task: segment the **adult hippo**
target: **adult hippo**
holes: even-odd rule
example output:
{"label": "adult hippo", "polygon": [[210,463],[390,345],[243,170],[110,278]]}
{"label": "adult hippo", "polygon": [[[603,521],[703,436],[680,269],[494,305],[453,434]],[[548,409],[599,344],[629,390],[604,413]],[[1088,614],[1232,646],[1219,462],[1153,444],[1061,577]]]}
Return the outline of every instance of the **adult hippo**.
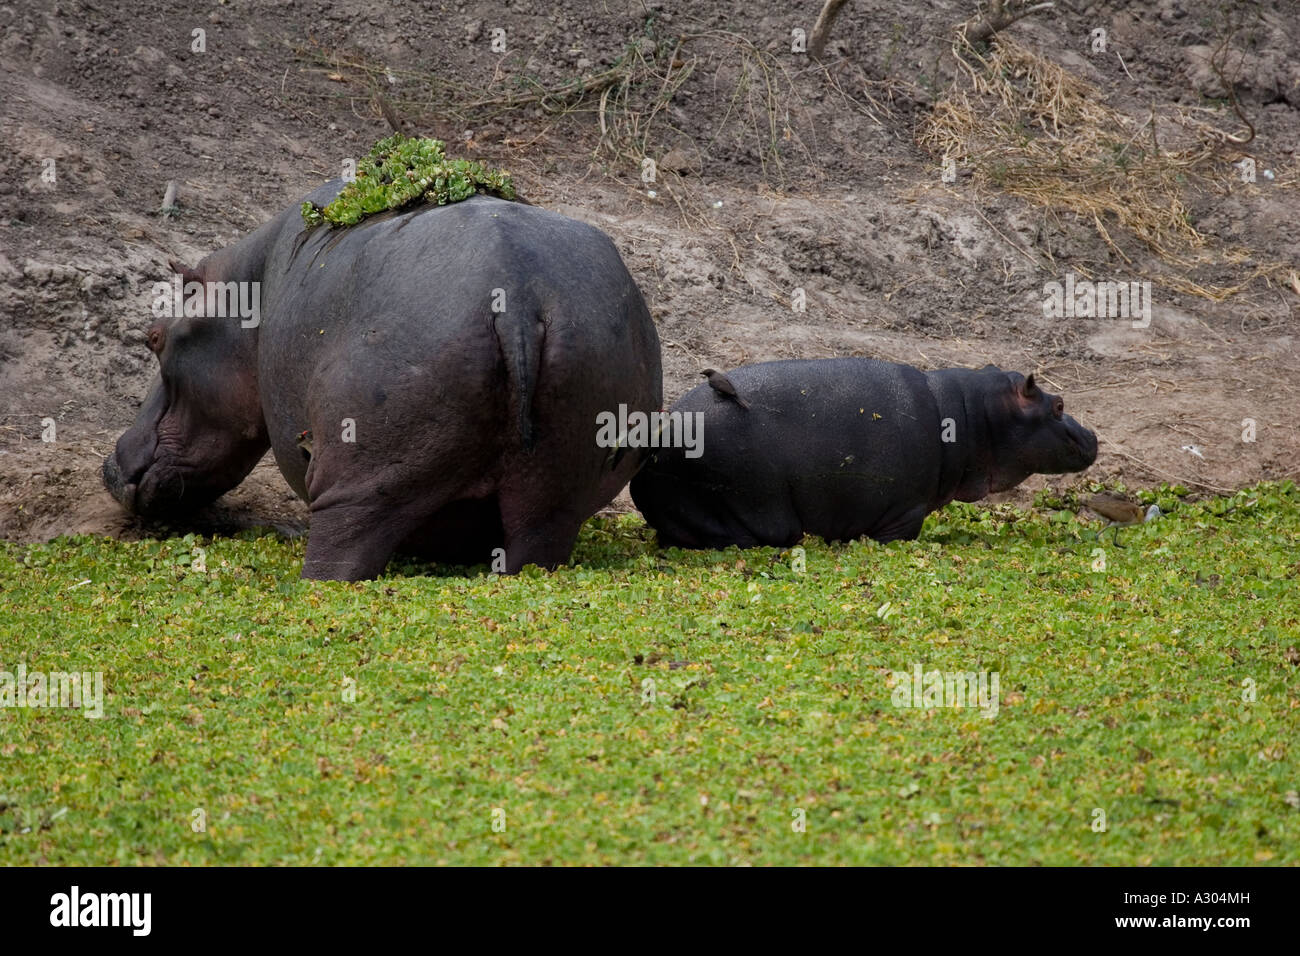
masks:
{"label": "adult hippo", "polygon": [[[661,362],[657,334],[642,297],[610,239],[595,228],[527,204],[479,196],[458,203],[383,214],[344,229],[304,228],[297,203],[234,245],[209,255],[193,270],[172,267],[210,292],[202,315],[157,320],[146,339],[162,370],[133,426],[123,434],[102,468],[106,487],[126,509],[145,516],[172,514],[206,504],[241,482],[270,446],[289,486],[311,506],[303,577],[352,580],[377,576],[398,548],[457,562],[487,562],[503,547],[505,570],[514,573],[529,562],[549,569],[568,559],[582,522],[614,497],[641,464],[641,453],[612,456],[595,441],[597,414],[621,405],[648,412],[661,408]],[[260,283],[260,309],[254,319],[213,315],[226,282]],[[344,185],[336,180],[306,197],[318,206],[328,203]]]}
{"label": "adult hippo", "polygon": [[631,483],[632,498],[664,545],[697,548],[769,545],[788,548],[808,532],[833,541],[867,536],[882,541],[917,538],[926,515],[953,500],[971,501],[1014,487],[1031,474],[1081,471],[1092,464],[1098,451],[1095,435],[1064,414],[1062,398],[1040,390],[1033,378],[991,367],[923,372],[908,366],[861,358],[771,362],[738,368],[726,375],[731,391],[712,382],[691,390],[670,411],[702,416],[703,450],[690,457],[680,448],[661,449]]}

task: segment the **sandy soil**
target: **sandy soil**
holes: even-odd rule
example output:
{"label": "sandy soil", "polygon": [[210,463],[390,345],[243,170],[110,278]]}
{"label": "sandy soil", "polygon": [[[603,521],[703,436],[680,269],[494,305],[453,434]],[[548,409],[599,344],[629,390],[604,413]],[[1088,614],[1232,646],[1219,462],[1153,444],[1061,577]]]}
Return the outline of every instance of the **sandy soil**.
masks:
{"label": "sandy soil", "polygon": [[[948,0],[902,5],[850,0],[821,67],[789,49],[792,27],[810,29],[820,3],[631,0],[431,4],[235,0],[207,5],[19,0],[0,9],[0,537],[34,541],[76,531],[128,536],[145,533],[101,489],[98,465],[133,416],[155,370],[144,341],[151,283],[168,278],[167,259],[197,261],[298,199],[389,130],[374,93],[392,100],[410,129],[511,169],[530,200],[599,226],[613,236],[660,324],[669,401],[697,383],[698,370],[792,356],[868,355],[926,366],[995,364],[1037,373],[1102,440],[1101,457],[1086,477],[1143,486],[1170,480],[1207,493],[1300,474],[1295,311],[1300,294],[1284,282],[1260,279],[1219,303],[1155,284],[1153,322],[1143,330],[1115,320],[1044,318],[1043,284],[1080,269],[1127,280],[1158,279],[1169,270],[1137,241],[1115,233],[1130,262],[1119,259],[1090,222],[972,186],[967,177],[943,184],[936,160],[917,144],[917,128],[954,76],[951,34],[975,4]],[[1245,244],[1258,261],[1294,262],[1300,242],[1300,21],[1293,0],[1241,5],[1234,90],[1258,135],[1245,149],[1262,172],[1256,183],[1223,182],[1191,195],[1190,218],[1211,243],[1195,277],[1222,285],[1244,280],[1255,263],[1214,256],[1215,244]],[[1230,116],[1200,53],[1220,41],[1222,3],[1161,0],[1151,4],[1075,3],[1014,25],[1007,33],[1099,87],[1107,102],[1136,116],[1183,105],[1228,128]],[[466,88],[486,98],[599,73],[634,49],[672,48],[685,35],[673,62],[695,65],[649,126],[631,130],[660,165],[651,196],[622,126],[601,137],[595,95],[568,111],[459,109]],[[307,516],[267,458],[245,484],[195,520],[213,530],[267,523],[301,530]],[[1086,40],[1095,25],[1107,28],[1112,56],[1086,55]],[[180,183],[180,216],[157,214],[167,181]],[[506,52],[491,50],[494,29],[506,30]],[[1011,496],[1023,500],[1046,480],[1033,479]],[[205,30],[206,51],[192,51],[193,30]],[[1256,441],[1243,441],[1243,419],[1255,421]],[[1171,147],[1178,131],[1156,125]],[[806,310],[791,309],[799,288]]]}

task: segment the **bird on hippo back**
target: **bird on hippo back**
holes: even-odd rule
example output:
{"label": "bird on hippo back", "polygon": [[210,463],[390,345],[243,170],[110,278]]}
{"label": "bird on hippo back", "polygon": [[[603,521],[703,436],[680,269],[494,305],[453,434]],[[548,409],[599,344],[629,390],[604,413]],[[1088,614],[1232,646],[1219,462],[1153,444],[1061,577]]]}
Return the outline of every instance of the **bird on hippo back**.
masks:
{"label": "bird on hippo back", "polygon": [[737,392],[734,385],[726,375],[711,368],[701,369],[701,375],[705,377],[710,387],[716,392],[735,401],[742,409],[749,409],[749,405]]}
{"label": "bird on hippo back", "polygon": [[990,365],[982,369],[956,368],[925,372],[909,366],[862,358],[767,362],[729,370],[724,390],[712,382],[696,387],[675,403],[670,411],[703,415],[702,453],[688,459],[679,448],[659,449],[631,483],[632,498],[665,547],[791,546],[808,532],[832,541],[868,537],[882,541],[917,538],[927,514],[954,500],[973,501],[1013,488],[1031,474],[1080,472],[1096,461],[1097,436],[1064,413],[1062,397],[1043,391],[1034,379]]}

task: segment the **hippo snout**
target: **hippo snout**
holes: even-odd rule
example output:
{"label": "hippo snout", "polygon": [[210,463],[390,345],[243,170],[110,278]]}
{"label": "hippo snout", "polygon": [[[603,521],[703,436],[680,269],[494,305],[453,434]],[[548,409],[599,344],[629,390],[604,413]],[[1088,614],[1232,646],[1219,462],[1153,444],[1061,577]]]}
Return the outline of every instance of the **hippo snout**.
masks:
{"label": "hippo snout", "polygon": [[102,469],[102,476],[105,487],[113,498],[129,513],[134,513],[137,485],[124,480],[115,452],[106,457]]}
{"label": "hippo snout", "polygon": [[1095,432],[1083,426],[1071,417],[1066,416],[1067,435],[1072,446],[1069,450],[1075,454],[1069,455],[1073,460],[1068,463],[1067,471],[1081,471],[1091,466],[1096,460],[1099,448],[1099,444]]}

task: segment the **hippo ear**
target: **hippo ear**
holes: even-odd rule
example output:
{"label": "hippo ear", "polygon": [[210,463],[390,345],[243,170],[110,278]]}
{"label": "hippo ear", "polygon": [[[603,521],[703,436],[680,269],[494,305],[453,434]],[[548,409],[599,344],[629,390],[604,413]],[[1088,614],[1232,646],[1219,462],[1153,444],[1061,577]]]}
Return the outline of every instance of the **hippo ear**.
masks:
{"label": "hippo ear", "polygon": [[1037,398],[1039,394],[1039,390],[1032,372],[1025,380],[1022,386],[1021,392],[1022,396],[1028,399],[1032,399]]}
{"label": "hippo ear", "polygon": [[165,320],[159,320],[151,326],[146,335],[146,343],[149,349],[157,355],[161,355],[163,349],[165,344],[168,326]]}

